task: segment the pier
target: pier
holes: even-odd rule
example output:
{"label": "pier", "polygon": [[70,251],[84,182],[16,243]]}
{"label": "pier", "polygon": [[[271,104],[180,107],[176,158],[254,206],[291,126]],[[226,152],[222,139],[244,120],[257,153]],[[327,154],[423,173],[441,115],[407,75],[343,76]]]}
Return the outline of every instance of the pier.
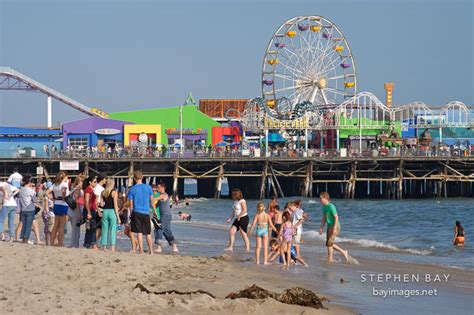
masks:
{"label": "pier", "polygon": [[197,180],[197,196],[209,198],[226,198],[221,194],[223,178],[227,179],[229,190],[239,187],[247,198],[261,199],[273,196],[281,197],[296,196],[314,197],[323,191],[327,191],[335,198],[385,198],[389,199],[422,198],[474,197],[474,157],[434,157],[320,158],[262,158],[228,157],[218,158],[126,158],[106,159],[24,158],[0,159],[0,180],[6,180],[16,167],[20,173],[52,178],[60,171],[60,161],[68,161],[79,166],[77,170],[67,170],[68,174],[73,177],[81,173],[87,176],[103,172],[115,179],[119,190],[132,184],[132,175],[135,170],[143,171],[146,183],[166,182],[170,193],[184,195],[185,178]]}

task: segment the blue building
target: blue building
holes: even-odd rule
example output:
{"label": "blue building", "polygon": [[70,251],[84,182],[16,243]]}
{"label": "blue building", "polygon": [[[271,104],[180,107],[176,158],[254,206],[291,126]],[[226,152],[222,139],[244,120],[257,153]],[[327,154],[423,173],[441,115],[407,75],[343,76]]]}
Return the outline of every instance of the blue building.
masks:
{"label": "blue building", "polygon": [[46,144],[50,149],[53,145],[59,150],[61,149],[62,133],[60,129],[37,129],[29,128],[7,127],[0,127],[0,157],[8,157],[31,156],[42,157],[46,155],[43,149]]}

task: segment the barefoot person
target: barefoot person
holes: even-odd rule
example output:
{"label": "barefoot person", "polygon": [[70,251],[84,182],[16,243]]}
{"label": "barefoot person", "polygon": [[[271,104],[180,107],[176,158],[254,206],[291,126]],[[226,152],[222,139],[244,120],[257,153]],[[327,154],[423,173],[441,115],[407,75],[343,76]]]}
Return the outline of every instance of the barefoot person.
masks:
{"label": "barefoot person", "polygon": [[257,211],[250,229],[248,233],[250,235],[257,224],[256,237],[256,246],[255,250],[256,264],[258,265],[260,262],[260,252],[263,242],[263,246],[264,252],[263,251],[264,260],[264,265],[268,264],[268,240],[269,226],[273,231],[277,231],[271,220],[270,216],[265,212],[265,206],[263,202],[259,202],[257,205]]}
{"label": "barefoot person", "polygon": [[321,221],[321,225],[319,231],[320,236],[323,231],[324,225],[327,224],[327,228],[326,243],[328,255],[328,261],[331,262],[333,261],[333,249],[337,251],[345,258],[346,262],[349,262],[348,257],[348,252],[344,250],[340,247],[334,243],[336,237],[340,232],[340,226],[339,219],[335,205],[330,202],[330,198],[328,192],[322,192],[320,195],[320,201],[323,206],[322,208],[323,216]]}
{"label": "barefoot person", "polygon": [[152,188],[148,185],[143,183],[143,175],[141,171],[135,171],[134,174],[135,185],[130,189],[128,196],[131,214],[131,230],[130,237],[132,245],[132,252],[136,252],[135,232],[137,233],[138,247],[139,253],[144,253],[143,242],[143,235],[145,235],[148,247],[148,253],[152,254],[151,222],[150,219],[150,206],[155,212],[155,204],[154,204]]}
{"label": "barefoot person", "polygon": [[239,231],[245,244],[246,251],[249,252],[250,250],[250,243],[247,234],[247,229],[249,222],[249,218],[247,212],[247,207],[246,202],[243,198],[241,190],[235,187],[232,191],[232,199],[234,200],[233,209],[231,217],[227,221],[227,223],[231,223],[232,218],[236,217],[229,232],[229,241],[228,246],[225,250],[232,251],[234,246],[236,232]]}
{"label": "barefoot person", "polygon": [[172,252],[178,252],[176,241],[171,229],[171,221],[172,217],[170,207],[171,198],[169,196],[166,192],[166,183],[158,183],[157,190],[159,194],[157,198],[159,211],[160,213],[161,224],[157,231],[155,241],[157,245],[156,253],[160,253],[162,250],[161,242],[164,236],[168,243],[172,248]]}

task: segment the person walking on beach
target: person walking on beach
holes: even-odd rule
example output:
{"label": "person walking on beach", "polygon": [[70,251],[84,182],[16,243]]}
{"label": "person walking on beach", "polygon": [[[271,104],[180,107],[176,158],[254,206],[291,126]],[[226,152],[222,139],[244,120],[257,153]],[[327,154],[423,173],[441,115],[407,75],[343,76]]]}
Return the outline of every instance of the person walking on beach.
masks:
{"label": "person walking on beach", "polygon": [[94,188],[97,184],[97,178],[94,176],[90,176],[84,183],[84,210],[82,216],[86,224],[86,231],[84,241],[84,248],[92,248],[95,250],[99,249],[96,244],[97,241],[96,236],[96,224],[99,219],[97,213],[97,205],[96,196],[94,192]]}
{"label": "person walking on beach", "polygon": [[268,263],[268,238],[269,228],[276,232],[277,231],[271,220],[270,216],[265,212],[265,206],[263,202],[259,202],[257,205],[257,211],[250,229],[248,233],[250,236],[255,226],[257,226],[256,235],[256,244],[255,253],[256,265],[260,264],[260,253],[262,245],[264,250],[263,254],[264,258],[264,264],[267,265]]}
{"label": "person walking on beach", "polygon": [[72,189],[70,193],[75,202],[75,208],[73,209],[69,206],[68,212],[68,216],[71,226],[71,247],[79,248],[80,236],[80,224],[79,224],[82,214],[81,214],[83,203],[83,189],[84,175],[78,175],[75,180]]}
{"label": "person walking on beach", "polygon": [[102,230],[101,241],[104,251],[107,251],[107,247],[110,243],[110,249],[113,253],[115,251],[116,237],[117,225],[120,225],[120,219],[118,211],[119,210],[118,203],[118,192],[114,189],[115,183],[113,179],[107,179],[106,186],[102,194],[103,202]]}
{"label": "person walking on beach", "polygon": [[172,252],[178,252],[176,241],[171,229],[171,221],[170,198],[166,191],[166,183],[158,183],[157,190],[160,195],[155,199],[159,202],[157,205],[159,209],[161,222],[161,226],[154,231],[157,231],[155,235],[155,241],[157,245],[155,252],[160,253],[162,250],[161,242],[164,235],[169,245],[172,246]]}
{"label": "person walking on beach", "polygon": [[51,245],[63,246],[64,244],[65,225],[67,221],[67,215],[69,207],[65,200],[66,196],[69,196],[68,177],[64,171],[60,171],[57,175],[53,182],[53,187],[46,192],[54,201],[54,206],[53,211],[55,216],[54,219],[54,223],[51,235]]}
{"label": "person walking on beach", "polygon": [[233,206],[233,210],[231,216],[227,221],[229,224],[234,217],[235,218],[229,231],[229,240],[228,247],[224,250],[233,251],[234,245],[236,232],[239,231],[245,244],[246,251],[249,252],[250,250],[250,244],[247,233],[248,223],[249,225],[249,219],[247,211],[247,207],[245,199],[243,197],[241,190],[235,187],[232,191],[232,198],[234,201]]}
{"label": "person walking on beach", "polygon": [[145,235],[148,247],[148,253],[152,255],[151,221],[150,223],[150,206],[155,211],[156,211],[154,202],[152,189],[149,185],[142,183],[143,175],[141,171],[135,171],[134,174],[135,185],[129,190],[128,196],[131,214],[131,230],[130,237],[132,245],[132,252],[136,253],[137,246],[134,233],[137,233],[138,245],[139,254],[144,252],[143,245],[143,235]]}
{"label": "person walking on beach", "polygon": [[463,226],[462,226],[460,221],[456,221],[455,223],[454,232],[454,237],[452,243],[456,246],[464,246],[465,240],[465,232]]}
{"label": "person walking on beach", "polygon": [[329,193],[323,191],[320,195],[320,201],[323,206],[322,208],[323,216],[321,221],[321,225],[319,231],[320,236],[323,231],[324,225],[327,224],[326,244],[328,256],[328,261],[331,262],[333,261],[333,249],[337,251],[345,258],[346,262],[349,262],[348,255],[348,251],[344,250],[340,247],[334,243],[337,236],[340,232],[340,225],[336,207],[333,203],[330,202],[330,198]]}

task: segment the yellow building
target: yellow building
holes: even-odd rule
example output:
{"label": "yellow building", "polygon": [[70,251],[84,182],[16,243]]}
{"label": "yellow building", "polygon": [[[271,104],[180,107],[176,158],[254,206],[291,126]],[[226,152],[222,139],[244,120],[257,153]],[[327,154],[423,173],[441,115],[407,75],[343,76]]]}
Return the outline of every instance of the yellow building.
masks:
{"label": "yellow building", "polygon": [[146,143],[147,145],[162,144],[161,133],[161,125],[157,124],[124,124],[124,146],[129,146],[133,144],[142,143]]}

